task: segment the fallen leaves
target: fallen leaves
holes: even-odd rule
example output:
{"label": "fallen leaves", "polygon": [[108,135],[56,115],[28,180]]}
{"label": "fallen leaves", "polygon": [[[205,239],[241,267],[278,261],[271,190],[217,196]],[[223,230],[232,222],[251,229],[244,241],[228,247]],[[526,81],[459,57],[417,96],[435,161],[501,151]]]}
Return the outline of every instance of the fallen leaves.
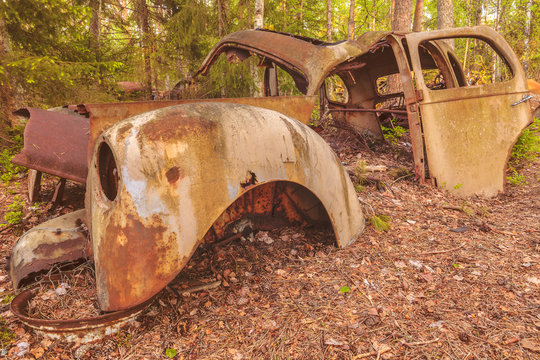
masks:
{"label": "fallen leaves", "polygon": [[535,352],[540,353],[540,337],[535,337],[537,338],[528,338],[522,339],[521,344],[522,347],[528,350]]}

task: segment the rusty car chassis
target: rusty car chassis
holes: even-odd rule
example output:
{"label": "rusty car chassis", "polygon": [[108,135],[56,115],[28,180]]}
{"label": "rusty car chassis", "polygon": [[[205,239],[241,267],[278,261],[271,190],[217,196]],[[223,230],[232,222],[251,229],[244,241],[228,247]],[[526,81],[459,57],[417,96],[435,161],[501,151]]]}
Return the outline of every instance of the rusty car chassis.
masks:
{"label": "rusty car chassis", "polygon": [[[285,224],[329,224],[333,229],[338,246],[346,246],[358,237],[364,226],[362,211],[353,186],[338,158],[324,141],[306,125],[319,97],[322,110],[356,131],[382,138],[380,120],[387,114],[405,119],[409,125],[416,174],[418,181],[429,181],[463,196],[474,195],[493,196],[504,189],[506,163],[513,144],[521,132],[532,120],[529,108],[521,101],[527,95],[527,83],[517,57],[501,36],[486,26],[416,33],[370,32],[355,40],[331,44],[297,36],[269,31],[241,31],[224,37],[208,55],[196,76],[204,76],[222,53],[233,63],[256,55],[264,71],[264,97],[254,98],[178,100],[68,106],[59,112],[27,108],[18,113],[30,118],[26,126],[24,149],[13,161],[35,170],[86,184],[85,209],[41,224],[23,235],[12,250],[10,274],[16,288],[36,274],[59,262],[88,258],[94,261],[99,305],[103,311],[123,310],[142,304],[164,288],[181,270],[199,245],[232,236],[240,220],[247,219],[252,229],[266,229]],[[469,86],[459,61],[445,40],[457,37],[481,39],[493,47],[511,71],[511,78],[499,83]],[[278,67],[292,77],[301,96],[279,96]],[[325,80],[331,76],[339,76],[349,96],[339,102],[328,95]],[[386,94],[379,91],[376,80],[396,73],[402,85],[398,92]],[[434,88],[421,76],[425,69],[436,69],[445,80]],[[34,191],[39,178],[34,176],[30,191]],[[391,99],[398,99],[397,105],[386,105]]]}

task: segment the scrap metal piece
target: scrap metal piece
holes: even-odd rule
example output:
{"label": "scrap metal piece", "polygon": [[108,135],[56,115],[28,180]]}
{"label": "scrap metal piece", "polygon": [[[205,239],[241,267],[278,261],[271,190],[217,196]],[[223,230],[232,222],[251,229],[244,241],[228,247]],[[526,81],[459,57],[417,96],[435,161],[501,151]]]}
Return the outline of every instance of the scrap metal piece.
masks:
{"label": "scrap metal piece", "polygon": [[82,209],[45,222],[31,229],[21,236],[13,248],[10,260],[10,275],[14,288],[18,288],[24,281],[32,275],[51,268],[54,264],[58,263],[69,262],[88,258],[87,243],[87,236],[86,231],[82,223],[86,218],[86,211]]}
{"label": "scrap metal piece", "polygon": [[52,320],[36,318],[29,316],[29,304],[32,299],[37,293],[39,286],[38,285],[26,290],[16,296],[11,303],[10,307],[13,314],[17,316],[21,322],[33,329],[39,334],[55,339],[63,339],[69,342],[73,342],[88,343],[119,331],[120,327],[133,320],[152,302],[152,299],[138,305],[129,309],[110,313],[90,318],[63,320]]}
{"label": "scrap metal piece", "polygon": [[338,246],[347,246],[363,231],[364,220],[354,187],[336,155],[320,136],[303,124],[278,112],[246,105],[227,103],[192,103],[152,111],[127,119],[106,130],[98,139],[93,149],[86,198],[90,232],[93,246],[98,298],[102,310],[109,311],[130,308],[150,298],[170,282],[185,265],[199,244],[226,232],[228,226],[243,216],[264,217],[270,222],[279,217],[299,224],[325,222],[332,225]]}
{"label": "scrap metal piece", "polygon": [[24,116],[29,119],[24,132],[24,149],[12,159],[13,163],[43,172],[82,183],[86,183],[87,169],[87,148],[90,128],[88,119],[77,115],[70,115],[58,112],[31,108],[23,108],[14,113],[18,115]]}

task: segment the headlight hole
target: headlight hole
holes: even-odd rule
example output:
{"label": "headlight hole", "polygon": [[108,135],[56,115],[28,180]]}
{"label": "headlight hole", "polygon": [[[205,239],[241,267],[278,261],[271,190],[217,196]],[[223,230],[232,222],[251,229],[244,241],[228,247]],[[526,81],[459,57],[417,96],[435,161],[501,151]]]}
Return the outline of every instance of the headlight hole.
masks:
{"label": "headlight hole", "polygon": [[103,192],[109,200],[113,201],[117,196],[119,176],[118,175],[118,171],[112,150],[110,148],[106,143],[102,143],[99,148],[98,153],[98,172],[101,188]]}

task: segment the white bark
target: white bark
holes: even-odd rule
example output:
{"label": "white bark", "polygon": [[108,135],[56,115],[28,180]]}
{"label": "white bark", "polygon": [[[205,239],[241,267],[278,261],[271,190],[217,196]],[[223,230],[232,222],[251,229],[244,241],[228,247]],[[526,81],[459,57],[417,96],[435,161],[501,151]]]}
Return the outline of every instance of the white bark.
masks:
{"label": "white bark", "polygon": [[262,29],[264,26],[264,0],[255,0],[254,22],[254,29]]}
{"label": "white bark", "polygon": [[527,77],[529,65],[530,50],[531,28],[532,14],[532,10],[533,0],[529,0],[527,4],[526,17],[525,37],[524,46],[524,65],[523,65],[525,74]]}

